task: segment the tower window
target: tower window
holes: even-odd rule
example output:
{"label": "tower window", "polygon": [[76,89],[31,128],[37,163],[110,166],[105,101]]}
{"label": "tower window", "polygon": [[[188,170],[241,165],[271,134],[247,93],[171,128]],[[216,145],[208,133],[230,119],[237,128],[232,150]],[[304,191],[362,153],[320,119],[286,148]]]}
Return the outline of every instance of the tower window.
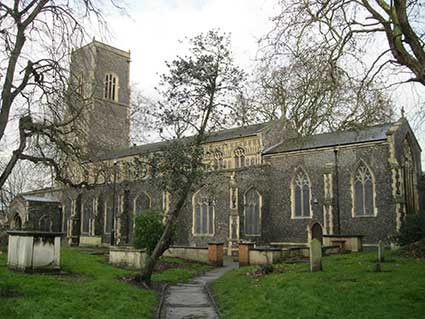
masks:
{"label": "tower window", "polygon": [[117,102],[118,102],[118,95],[119,83],[118,76],[112,73],[109,73],[105,75],[104,91],[104,98],[110,100]]}

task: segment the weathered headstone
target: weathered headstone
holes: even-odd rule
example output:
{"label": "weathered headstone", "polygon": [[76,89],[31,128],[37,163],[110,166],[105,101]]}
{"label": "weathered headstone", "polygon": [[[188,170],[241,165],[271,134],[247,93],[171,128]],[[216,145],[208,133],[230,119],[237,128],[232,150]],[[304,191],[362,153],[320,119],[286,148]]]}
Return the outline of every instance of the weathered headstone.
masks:
{"label": "weathered headstone", "polygon": [[379,241],[378,244],[378,262],[384,262],[384,253],[385,247],[383,241]]}
{"label": "weathered headstone", "polygon": [[310,241],[310,268],[311,272],[323,271],[322,270],[322,261],[321,263],[322,255],[322,250],[321,243],[318,239],[314,239]]}

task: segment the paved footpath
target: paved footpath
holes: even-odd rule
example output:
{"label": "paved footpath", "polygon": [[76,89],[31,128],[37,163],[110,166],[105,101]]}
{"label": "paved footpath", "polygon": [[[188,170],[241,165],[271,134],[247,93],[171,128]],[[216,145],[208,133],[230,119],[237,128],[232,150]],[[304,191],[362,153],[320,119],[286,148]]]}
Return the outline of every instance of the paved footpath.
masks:
{"label": "paved footpath", "polygon": [[226,272],[237,267],[237,263],[225,260],[225,266],[211,270],[202,276],[194,278],[190,283],[173,285],[169,286],[166,290],[160,316],[161,319],[191,319],[200,318],[211,319],[220,318],[207,291],[206,285],[217,279]]}

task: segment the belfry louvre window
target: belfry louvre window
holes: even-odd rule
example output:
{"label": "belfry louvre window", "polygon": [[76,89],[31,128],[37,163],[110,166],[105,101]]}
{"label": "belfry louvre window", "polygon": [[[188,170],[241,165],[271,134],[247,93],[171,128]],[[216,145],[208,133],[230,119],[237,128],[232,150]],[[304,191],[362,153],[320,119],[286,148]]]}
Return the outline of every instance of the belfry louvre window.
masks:
{"label": "belfry louvre window", "polygon": [[374,179],[372,173],[368,167],[362,162],[358,166],[353,176],[352,186],[353,194],[353,200],[354,216],[374,216]]}
{"label": "belfry louvre window", "polygon": [[244,206],[245,228],[245,233],[248,235],[260,235],[261,215],[261,195],[257,192],[255,188],[251,188],[245,193],[244,200]]}
{"label": "belfry louvre window", "polygon": [[301,168],[297,169],[295,174],[291,185],[292,193],[292,201],[293,199],[292,208],[292,217],[311,217],[310,202],[310,196],[311,198],[310,189],[310,182],[308,177],[306,173]]}
{"label": "belfry louvre window", "polygon": [[104,98],[110,100],[117,102],[118,100],[118,89],[119,87],[118,78],[115,74],[111,73],[109,73],[105,75],[104,89]]}
{"label": "belfry louvre window", "polygon": [[213,199],[209,198],[208,193],[206,189],[200,189],[193,197],[192,203],[193,207],[193,233],[197,235],[214,235],[214,223],[215,205]]}

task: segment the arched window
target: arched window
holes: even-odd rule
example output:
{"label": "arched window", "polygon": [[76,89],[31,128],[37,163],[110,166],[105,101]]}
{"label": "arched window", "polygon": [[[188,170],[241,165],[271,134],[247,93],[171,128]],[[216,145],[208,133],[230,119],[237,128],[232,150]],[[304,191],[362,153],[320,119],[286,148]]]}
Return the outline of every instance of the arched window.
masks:
{"label": "arched window", "polygon": [[21,230],[22,228],[22,220],[19,214],[16,214],[13,219],[13,226],[12,228],[16,230]]}
{"label": "arched window", "polygon": [[117,102],[118,100],[118,93],[119,85],[118,76],[113,73],[109,73],[105,75],[104,90],[104,98],[110,100]]}
{"label": "arched window", "polygon": [[196,235],[214,235],[214,226],[215,204],[213,199],[209,198],[207,190],[203,188],[196,193],[195,193],[192,200],[193,212],[193,233]]}
{"label": "arched window", "polygon": [[149,209],[151,206],[151,200],[150,196],[146,193],[145,192],[141,192],[134,200],[133,211],[134,215],[137,216],[142,214],[144,210]]}
{"label": "arched window", "polygon": [[359,216],[375,216],[374,193],[374,179],[373,175],[371,171],[362,160],[357,166],[352,178],[352,184],[353,206],[353,215],[358,217]]}
{"label": "arched window", "polygon": [[51,217],[47,215],[42,215],[44,216],[41,216],[38,223],[39,229],[41,231],[49,232],[52,231],[52,221]]}
{"label": "arched window", "polygon": [[292,201],[292,218],[307,218],[311,217],[311,206],[310,208],[311,200],[311,187],[309,177],[303,169],[298,168],[295,172],[291,185]]}
{"label": "arched window", "polygon": [[245,193],[244,198],[244,206],[245,228],[245,234],[250,235],[259,235],[261,232],[260,225],[261,227],[261,210],[262,202],[261,195],[257,192],[255,188],[251,188]]}
{"label": "arched window", "polygon": [[63,207],[63,218],[62,231],[67,234],[69,221],[70,220],[72,213],[73,205],[73,201],[71,198],[67,198]]}
{"label": "arched window", "polygon": [[245,152],[243,148],[239,147],[234,151],[235,163],[235,168],[240,168],[245,166]]}
{"label": "arched window", "polygon": [[224,168],[223,156],[222,152],[218,151],[215,151],[214,154],[214,169],[217,170]]}
{"label": "arched window", "polygon": [[90,226],[89,225],[92,213],[92,208],[93,204],[92,200],[86,199],[86,200],[83,205],[82,210],[82,219],[81,232],[88,235]]}

